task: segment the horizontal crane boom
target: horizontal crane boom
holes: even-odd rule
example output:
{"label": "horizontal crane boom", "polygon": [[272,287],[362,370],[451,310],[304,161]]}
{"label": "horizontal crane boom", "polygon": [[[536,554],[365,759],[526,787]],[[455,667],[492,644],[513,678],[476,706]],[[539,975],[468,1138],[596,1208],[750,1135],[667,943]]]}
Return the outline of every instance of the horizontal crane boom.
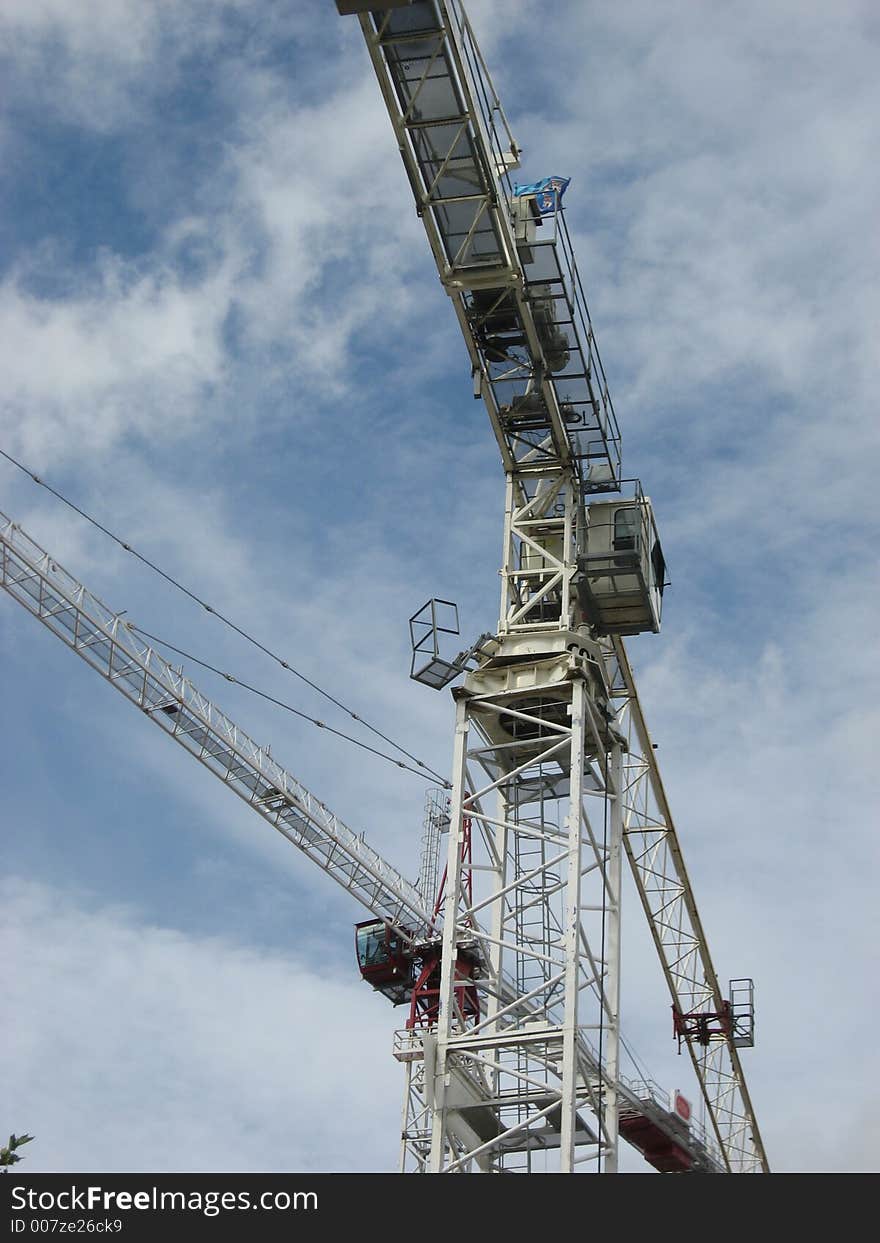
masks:
{"label": "horizontal crane boom", "polygon": [[94,596],[9,518],[0,512],[0,586],[136,706],[377,917],[394,926],[407,941],[418,935],[431,924],[431,915],[415,887],[362,840],[298,780],[247,735],[164,658],[138,638],[131,625]]}

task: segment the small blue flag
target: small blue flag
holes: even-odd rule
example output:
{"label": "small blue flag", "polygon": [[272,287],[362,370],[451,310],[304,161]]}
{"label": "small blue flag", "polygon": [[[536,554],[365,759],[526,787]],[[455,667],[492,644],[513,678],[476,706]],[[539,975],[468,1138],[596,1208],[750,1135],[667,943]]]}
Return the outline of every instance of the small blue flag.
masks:
{"label": "small blue flag", "polygon": [[539,213],[543,215],[552,214],[560,205],[565,190],[571,179],[553,176],[527,185],[514,184],[514,192],[515,196],[534,195]]}

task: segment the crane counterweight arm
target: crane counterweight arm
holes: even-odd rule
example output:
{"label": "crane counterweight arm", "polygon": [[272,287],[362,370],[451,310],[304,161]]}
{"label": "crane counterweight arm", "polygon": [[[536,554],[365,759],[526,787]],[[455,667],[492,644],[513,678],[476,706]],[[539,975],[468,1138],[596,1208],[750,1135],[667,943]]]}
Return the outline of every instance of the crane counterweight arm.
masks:
{"label": "crane counterweight arm", "polygon": [[247,735],[164,658],[138,638],[131,625],[95,597],[6,515],[0,513],[0,586],[135,705],[376,916],[388,922],[408,940],[422,932],[432,920],[416,888],[340,820],[330,809]]}

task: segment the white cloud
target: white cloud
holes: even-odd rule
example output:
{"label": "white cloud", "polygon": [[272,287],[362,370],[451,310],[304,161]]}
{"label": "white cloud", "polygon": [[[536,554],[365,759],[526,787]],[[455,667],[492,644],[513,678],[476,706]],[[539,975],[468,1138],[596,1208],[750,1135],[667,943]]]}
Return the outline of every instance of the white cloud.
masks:
{"label": "white cloud", "polygon": [[102,265],[99,290],[69,301],[47,301],[28,294],[10,277],[0,288],[0,352],[6,377],[3,422],[13,433],[13,447],[38,465],[66,458],[71,451],[105,451],[125,433],[135,431],[146,439],[180,434],[186,424],[199,421],[206,386],[220,381],[224,367],[218,334],[228,298],[228,276],[222,273],[195,291],[183,288],[177,275],[167,270],[139,276],[108,257]]}
{"label": "white cloud", "polygon": [[246,0],[188,0],[184,5],[173,0],[90,0],[89,5],[71,5],[62,0],[8,0],[0,13],[0,54],[7,57],[23,102],[36,100],[52,120],[80,126],[108,135],[135,123],[156,100],[174,88],[186,89],[194,58],[223,54],[222,42],[231,22],[236,22],[244,55],[261,51],[266,43],[292,37],[303,25],[305,13],[295,7],[264,6],[257,19]]}
{"label": "white cloud", "polygon": [[[760,1041],[746,1068],[774,1167],[862,1169],[873,1151],[844,1139],[862,1126],[866,1067],[858,1032],[840,1034],[841,995],[862,995],[876,933],[868,876],[876,812],[871,780],[878,664],[871,510],[876,468],[876,200],[876,30],[864,5],[790,2],[769,5],[558,4],[541,31],[546,53],[533,56],[534,15],[528,5],[469,5],[532,175],[572,174],[566,202],[632,469],[655,498],[673,577],[664,636],[632,645],[642,690],[704,921],[721,973],[757,975]],[[18,250],[0,288],[1,439],[199,591],[426,757],[449,762],[449,704],[406,681],[406,618],[431,592],[456,598],[473,633],[494,621],[502,500],[499,474],[483,409],[470,401],[466,359],[437,281],[356,23],[295,6],[282,25],[290,62],[272,60],[267,29],[227,49],[229,5],[16,3],[0,13],[0,30],[17,48],[18,98],[126,148],[128,206],[147,214],[155,233],[143,254],[104,252],[75,262],[61,214],[58,237]],[[144,915],[97,910],[38,889],[10,891],[32,940],[34,971],[78,1015],[70,1047],[85,1067],[87,1036],[118,1077],[97,1095],[123,1160],[151,1169],[164,1125],[190,1119],[193,1160],[224,1162],[215,1135],[226,1126],[213,1088],[274,1054],[250,1017],[201,1070],[198,1054],[224,1026],[222,996],[210,987],[217,940],[150,924],[158,893],[144,894]],[[34,787],[56,795],[57,765],[94,774],[72,803],[116,828],[102,849],[118,861],[145,825],[158,838],[167,819],[198,860],[186,877],[235,874],[224,848],[277,873],[291,900],[316,909],[305,864],[285,863],[246,810],[168,759],[169,743],[140,743],[145,724],[62,670],[6,611],[6,790],[33,818],[36,875],[76,865],[77,843],[54,840],[30,804]],[[420,787],[405,787],[222,688],[216,698],[396,863],[417,859]],[[114,606],[247,677],[240,650],[34,493],[3,469],[4,505]],[[176,126],[156,103],[196,49],[223,70],[227,112],[193,164],[176,164]],[[361,1016],[362,995],[277,951],[260,955],[224,941],[232,985],[259,1000],[300,983],[337,1014]],[[155,1057],[124,1014],[117,1034],[93,1032],[76,980],[94,955],[103,996],[138,966],[135,1009],[177,1023],[176,1048],[150,1018]],[[9,1124],[61,1137],[51,1159],[71,1163],[85,1090],[74,1083],[55,1114],[25,1050],[20,1065],[41,1115]],[[642,1055],[667,1065],[668,1009],[631,962],[624,1008],[657,1039]],[[260,1122],[236,1099],[234,1117],[250,1136],[241,1160],[256,1169],[280,1136],[265,1076],[254,1086]],[[818,1126],[812,1101],[832,1044],[849,1067],[834,1084],[840,1133]],[[23,1002],[38,1053],[61,1028],[58,1011],[25,991]],[[264,1012],[297,1034],[295,1055],[320,1079],[306,1024],[275,998]],[[150,1117],[129,1045],[152,1083],[167,1073],[176,1094]],[[293,1084],[287,1105],[332,1114],[339,1100],[329,1079],[323,1105]],[[299,703],[300,689],[258,666],[253,680]],[[58,982],[46,943],[62,945],[71,983]],[[352,1100],[366,1136],[371,1106],[355,1083]],[[384,1075],[393,1016],[379,1009]],[[44,291],[53,271],[65,292]]]}
{"label": "white cloud", "polygon": [[4,883],[2,913],[7,1030],[4,1045],[4,1109],[9,1127],[38,1137],[27,1153],[27,1171],[307,1171],[390,1168],[394,1163],[401,1083],[389,1051],[387,1014],[379,999],[367,989],[293,953],[262,953],[222,938],[197,938],[151,924],[134,911],[104,907],[40,885],[12,879]]}
{"label": "white cloud", "polygon": [[[169,186],[160,205],[151,204],[158,235],[150,252],[127,257],[104,247],[86,267],[76,264],[54,236],[19,254],[0,286],[0,356],[7,379],[0,418],[16,448],[41,468],[86,449],[107,454],[131,434],[143,441],[176,438],[233,416],[240,424],[253,420],[270,382],[287,390],[282,418],[307,423],[319,407],[350,400],[360,386],[352,353],[387,348],[394,335],[424,316],[410,289],[413,269],[427,271],[414,212],[388,216],[389,181],[402,197],[406,183],[373,85],[359,61],[341,79],[355,78],[317,103],[291,104],[288,84],[277,67],[237,66],[226,136],[193,171],[197,194],[176,169],[182,196],[178,207]],[[204,56],[203,31],[191,12],[179,25],[163,5],[149,10],[148,37],[132,34],[146,73],[158,72],[166,39],[174,43],[177,60],[196,50]],[[77,43],[85,35],[79,19],[66,25],[52,6],[28,17],[28,31],[41,45],[60,32],[71,43],[71,56],[88,80],[102,76]],[[148,99],[124,118],[127,141],[139,142],[138,129],[146,127],[158,169],[163,157]],[[126,191],[137,211],[154,192],[149,171],[130,159]],[[113,21],[104,33],[118,75],[127,65],[117,45],[122,38]],[[246,381],[248,367],[258,371],[262,392],[246,386],[230,411],[232,386]],[[41,289],[49,277],[64,286],[63,296],[46,295]],[[430,368],[436,350],[429,340],[420,354]]]}

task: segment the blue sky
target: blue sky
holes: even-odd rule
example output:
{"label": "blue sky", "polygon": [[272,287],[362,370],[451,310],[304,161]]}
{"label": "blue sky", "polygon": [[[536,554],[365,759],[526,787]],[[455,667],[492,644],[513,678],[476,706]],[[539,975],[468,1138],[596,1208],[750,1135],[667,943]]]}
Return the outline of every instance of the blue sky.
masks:
{"label": "blue sky", "polygon": [[[757,979],[758,1045],[743,1058],[771,1164],[778,1170],[875,1170],[880,1156],[876,1070],[866,1033],[876,1024],[876,963],[877,509],[877,15],[870,4],[554,1],[549,14],[523,1],[473,0],[468,8],[524,156],[523,177],[570,176],[565,206],[624,437],[625,463],[654,499],[672,580],[661,634],[629,645],[718,973]],[[0,14],[0,159],[0,443],[145,553],[442,772],[451,757],[451,701],[408,681],[407,617],[431,594],[459,601],[466,635],[495,626],[504,486],[484,409],[472,400],[466,355],[421,229],[357,24],[325,4],[193,0],[7,0]],[[6,1129],[36,1133],[28,1169],[393,1169],[402,1083],[389,1049],[398,1016],[354,976],[351,927],[360,909],[6,598],[0,604],[5,990],[12,1001],[3,1069]],[[98,595],[151,631],[328,720],[330,710],[2,462],[0,505]],[[416,877],[424,785],[191,668],[192,679],[393,863]],[[691,1088],[671,1037],[668,1001],[631,891],[623,984],[624,1029],[659,1082]]]}

